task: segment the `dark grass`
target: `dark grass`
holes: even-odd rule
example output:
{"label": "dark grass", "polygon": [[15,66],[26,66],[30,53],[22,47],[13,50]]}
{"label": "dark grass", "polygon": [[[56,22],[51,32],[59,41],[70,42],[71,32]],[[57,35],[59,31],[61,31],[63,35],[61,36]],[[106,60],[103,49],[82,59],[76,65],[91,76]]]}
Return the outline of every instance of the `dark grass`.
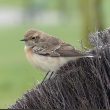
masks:
{"label": "dark grass", "polygon": [[[22,99],[18,99],[18,101],[9,108],[12,109],[27,109],[46,110],[74,110],[85,109],[83,110],[92,109],[110,109],[110,47],[109,43],[110,40],[104,40],[106,37],[106,39],[110,39],[110,31],[108,28],[105,32],[104,30],[102,35],[101,33],[100,36],[95,35],[95,34],[91,37],[94,38],[90,40],[95,47],[90,52],[95,54],[95,57],[91,58],[82,58],[76,61],[71,61],[67,64],[62,67],[49,79],[48,79],[41,84],[34,88],[30,91],[23,95]],[[96,44],[100,43],[98,42],[102,42],[100,46]],[[96,36],[95,38],[94,35]],[[97,39],[98,36],[98,41]]]}

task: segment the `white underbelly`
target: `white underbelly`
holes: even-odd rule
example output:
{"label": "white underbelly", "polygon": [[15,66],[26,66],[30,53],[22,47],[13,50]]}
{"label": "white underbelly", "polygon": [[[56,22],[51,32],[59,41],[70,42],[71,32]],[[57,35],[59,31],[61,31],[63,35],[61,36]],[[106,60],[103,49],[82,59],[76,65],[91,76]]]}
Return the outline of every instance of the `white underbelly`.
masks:
{"label": "white underbelly", "polygon": [[58,69],[69,61],[71,60],[75,60],[74,59],[73,57],[52,57],[40,55],[33,53],[32,51],[25,47],[25,50],[27,58],[31,64],[35,66],[37,68],[39,68],[45,71],[54,71],[58,70]]}
{"label": "white underbelly", "polygon": [[37,54],[33,54],[32,61],[36,67],[38,67],[46,71],[55,71],[59,69],[59,67],[60,67],[66,63],[70,60],[70,58],[58,57],[54,57],[42,56]]}

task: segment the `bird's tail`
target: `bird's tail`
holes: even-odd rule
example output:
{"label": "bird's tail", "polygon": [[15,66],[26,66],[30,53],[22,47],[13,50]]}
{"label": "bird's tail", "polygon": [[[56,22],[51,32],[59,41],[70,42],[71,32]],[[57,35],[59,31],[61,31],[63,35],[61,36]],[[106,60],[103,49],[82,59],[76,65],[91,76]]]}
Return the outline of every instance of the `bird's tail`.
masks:
{"label": "bird's tail", "polygon": [[99,53],[93,51],[92,49],[91,51],[87,51],[81,56],[84,57],[89,57],[93,58],[94,57],[101,56],[97,54]]}

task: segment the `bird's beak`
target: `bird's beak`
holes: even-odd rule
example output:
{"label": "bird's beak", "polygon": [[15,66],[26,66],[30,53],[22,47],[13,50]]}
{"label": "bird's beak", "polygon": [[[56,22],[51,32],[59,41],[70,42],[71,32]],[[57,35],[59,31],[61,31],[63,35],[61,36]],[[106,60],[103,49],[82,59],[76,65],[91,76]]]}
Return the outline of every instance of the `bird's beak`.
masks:
{"label": "bird's beak", "polygon": [[19,41],[27,41],[27,39],[22,39]]}

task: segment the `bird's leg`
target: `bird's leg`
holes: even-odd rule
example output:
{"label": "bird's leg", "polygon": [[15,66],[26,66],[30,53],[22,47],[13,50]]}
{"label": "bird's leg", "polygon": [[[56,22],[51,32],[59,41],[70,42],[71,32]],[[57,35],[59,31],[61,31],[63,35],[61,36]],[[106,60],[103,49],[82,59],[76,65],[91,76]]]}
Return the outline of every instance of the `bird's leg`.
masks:
{"label": "bird's leg", "polygon": [[54,73],[55,72],[51,72],[50,77],[49,75],[49,79],[52,78],[52,77]]}
{"label": "bird's leg", "polygon": [[41,84],[43,84],[46,79],[51,79],[54,73],[55,72],[48,71],[42,81]]}
{"label": "bird's leg", "polygon": [[42,81],[41,84],[43,84],[45,80],[46,80],[48,75],[49,75],[50,71],[48,71]]}

